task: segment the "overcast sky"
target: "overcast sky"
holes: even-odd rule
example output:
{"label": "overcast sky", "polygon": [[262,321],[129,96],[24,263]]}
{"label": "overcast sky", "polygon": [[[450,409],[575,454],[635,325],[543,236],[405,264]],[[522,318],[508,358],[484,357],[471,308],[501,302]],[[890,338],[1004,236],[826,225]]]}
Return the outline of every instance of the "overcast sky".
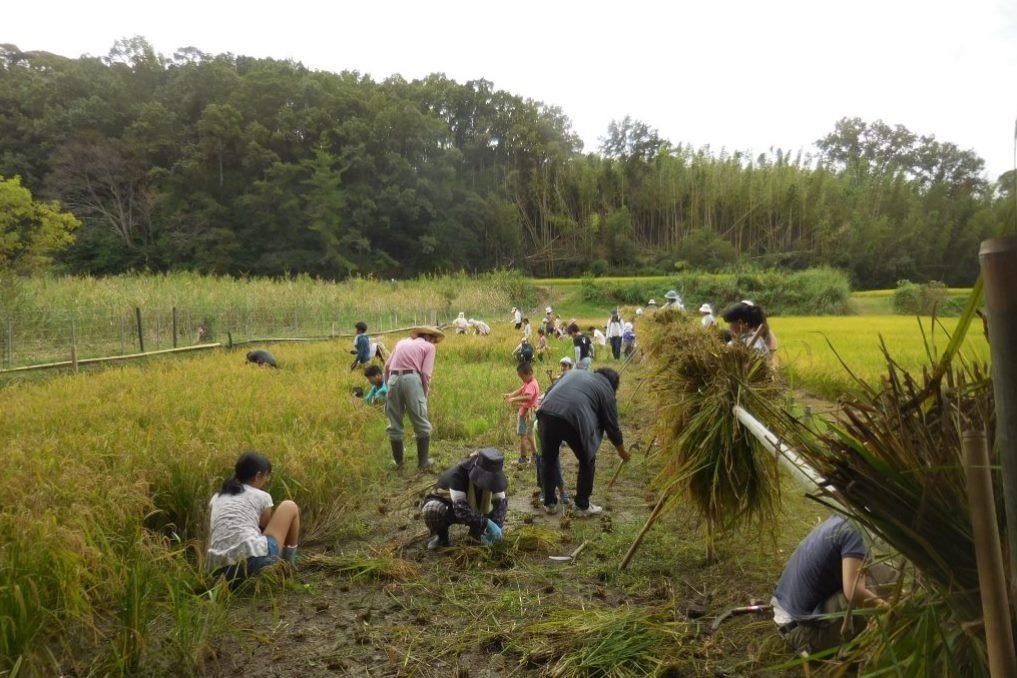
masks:
{"label": "overcast sky", "polygon": [[857,0],[833,3],[820,0],[723,0],[580,2],[545,0],[318,3],[301,0],[230,2],[179,0],[172,2],[7,2],[0,41],[68,56],[105,55],[116,38],[142,34],[166,55],[185,45],[207,51],[295,59],[316,70],[359,70],[380,79],[396,72],[409,79],[440,71],[460,81],[485,77],[500,88],[562,107],[589,149],[595,149],[610,120],[630,114],[656,127],[671,141],[763,152],[772,147],[807,150],[843,116],[881,119],[973,149],[986,160],[990,179],[1012,167],[1017,104],[1017,0]]}

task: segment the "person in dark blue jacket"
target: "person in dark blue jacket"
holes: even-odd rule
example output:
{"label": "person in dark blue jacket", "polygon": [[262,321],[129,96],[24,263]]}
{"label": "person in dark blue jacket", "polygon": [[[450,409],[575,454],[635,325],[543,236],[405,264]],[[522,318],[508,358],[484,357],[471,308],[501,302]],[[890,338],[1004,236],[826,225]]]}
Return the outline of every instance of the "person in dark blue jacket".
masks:
{"label": "person in dark blue jacket", "polygon": [[349,371],[353,371],[362,365],[368,364],[373,358],[370,338],[367,332],[367,326],[365,322],[360,321],[355,324],[356,333],[354,354],[355,356]]}

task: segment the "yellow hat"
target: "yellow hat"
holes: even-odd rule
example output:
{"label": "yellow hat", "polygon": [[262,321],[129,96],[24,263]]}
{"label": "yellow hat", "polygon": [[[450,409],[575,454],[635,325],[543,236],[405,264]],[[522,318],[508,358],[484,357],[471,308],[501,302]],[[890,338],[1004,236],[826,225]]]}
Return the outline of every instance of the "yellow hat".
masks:
{"label": "yellow hat", "polygon": [[430,336],[434,338],[434,343],[440,343],[445,337],[444,333],[435,327],[421,326],[410,328],[410,336],[413,338],[417,338],[421,336]]}

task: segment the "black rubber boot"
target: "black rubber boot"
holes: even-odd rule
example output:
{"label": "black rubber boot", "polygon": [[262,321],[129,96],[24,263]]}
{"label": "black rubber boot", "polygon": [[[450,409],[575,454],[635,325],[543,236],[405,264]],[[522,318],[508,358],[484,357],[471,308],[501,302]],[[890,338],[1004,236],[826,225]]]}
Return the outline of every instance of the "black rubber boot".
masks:
{"label": "black rubber boot", "polygon": [[421,470],[425,470],[431,467],[432,463],[428,456],[429,444],[429,437],[420,437],[416,439],[417,445],[418,469]]}
{"label": "black rubber boot", "polygon": [[427,550],[436,550],[436,549],[449,546],[450,542],[447,530],[444,533],[433,535],[427,545]]}
{"label": "black rubber boot", "polygon": [[402,440],[390,440],[395,469],[401,469],[403,465],[404,449],[404,445]]}

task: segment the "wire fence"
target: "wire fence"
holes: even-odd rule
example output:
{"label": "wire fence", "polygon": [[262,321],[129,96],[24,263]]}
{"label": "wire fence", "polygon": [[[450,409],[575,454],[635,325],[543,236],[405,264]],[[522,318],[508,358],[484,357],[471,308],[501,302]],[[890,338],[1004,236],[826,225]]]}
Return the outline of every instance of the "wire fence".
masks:
{"label": "wire fence", "polygon": [[134,308],[116,312],[92,314],[61,312],[26,314],[0,318],[0,365],[5,369],[69,360],[115,356],[218,342],[224,343],[277,338],[335,338],[353,335],[355,322],[366,321],[370,333],[377,334],[414,325],[445,323],[454,315],[447,310],[421,309],[410,312],[392,312],[333,314],[304,310],[279,312],[240,309]]}

